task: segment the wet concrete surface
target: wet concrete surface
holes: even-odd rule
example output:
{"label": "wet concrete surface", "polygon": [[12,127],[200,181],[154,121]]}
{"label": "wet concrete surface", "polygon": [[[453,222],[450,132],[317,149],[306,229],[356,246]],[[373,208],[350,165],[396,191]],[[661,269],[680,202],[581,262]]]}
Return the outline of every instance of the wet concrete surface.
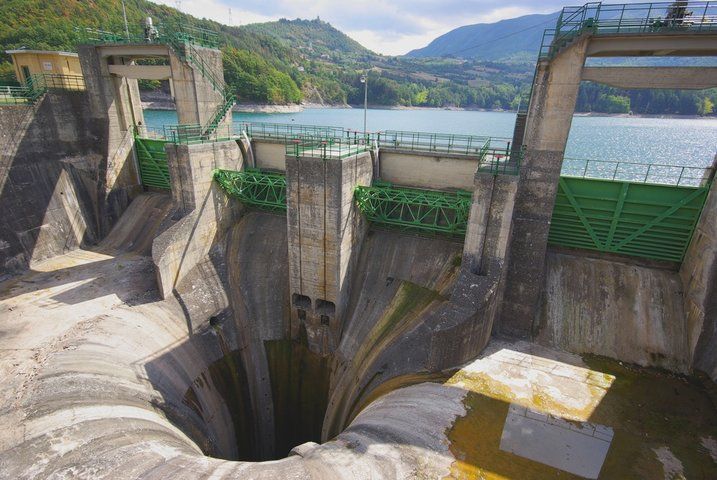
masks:
{"label": "wet concrete surface", "polygon": [[710,381],[678,375],[659,370],[642,368],[595,356],[580,357],[522,342],[516,344],[496,342],[491,344],[481,360],[472,363],[455,374],[446,384],[465,389],[467,393],[463,400],[467,414],[456,421],[448,433],[452,452],[457,459],[448,478],[522,479],[567,478],[635,479],[717,478],[717,452],[714,447],[717,436],[717,411],[708,389]]}

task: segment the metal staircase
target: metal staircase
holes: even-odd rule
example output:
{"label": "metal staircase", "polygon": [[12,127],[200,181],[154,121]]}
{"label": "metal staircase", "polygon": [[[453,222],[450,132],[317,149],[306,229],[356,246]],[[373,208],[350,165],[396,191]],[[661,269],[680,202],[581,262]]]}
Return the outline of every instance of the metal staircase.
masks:
{"label": "metal staircase", "polygon": [[221,94],[222,98],[221,102],[208,122],[201,127],[201,135],[210,136],[214,133],[221,122],[234,105],[236,100],[234,95],[226,84],[205,60],[201,54],[190,40],[193,37],[189,37],[182,35],[168,35],[168,44],[179,58],[190,65],[196,70],[211,84],[213,89]]}

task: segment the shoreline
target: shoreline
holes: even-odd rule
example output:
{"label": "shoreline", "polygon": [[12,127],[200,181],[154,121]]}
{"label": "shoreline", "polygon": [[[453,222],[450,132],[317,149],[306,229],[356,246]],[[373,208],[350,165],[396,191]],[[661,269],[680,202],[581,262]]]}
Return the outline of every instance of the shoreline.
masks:
{"label": "shoreline", "polygon": [[[232,108],[232,112],[243,113],[265,113],[269,114],[278,113],[299,113],[305,110],[318,109],[362,109],[362,106],[350,105],[326,105],[310,103],[287,105],[245,104],[237,104]],[[682,115],[678,114],[636,114],[589,112],[575,112],[574,117],[588,117],[664,119],[702,119],[706,120],[713,119],[717,120],[717,116]],[[468,107],[419,107],[370,105],[368,109],[373,110],[418,111],[465,111],[486,112],[515,114],[517,112],[509,110],[498,110]],[[142,108],[146,110],[165,110],[170,111],[177,109],[172,101],[141,101]]]}

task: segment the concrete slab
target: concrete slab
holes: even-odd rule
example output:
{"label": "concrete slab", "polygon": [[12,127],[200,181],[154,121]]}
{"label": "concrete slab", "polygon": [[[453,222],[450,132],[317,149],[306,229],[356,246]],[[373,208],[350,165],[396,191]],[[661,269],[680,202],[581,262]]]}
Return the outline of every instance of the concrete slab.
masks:
{"label": "concrete slab", "polygon": [[[586,478],[597,479],[611,443],[614,434],[611,428],[592,424],[587,422],[573,423],[511,403],[501,438],[500,449]],[[596,435],[597,426],[602,427]]]}

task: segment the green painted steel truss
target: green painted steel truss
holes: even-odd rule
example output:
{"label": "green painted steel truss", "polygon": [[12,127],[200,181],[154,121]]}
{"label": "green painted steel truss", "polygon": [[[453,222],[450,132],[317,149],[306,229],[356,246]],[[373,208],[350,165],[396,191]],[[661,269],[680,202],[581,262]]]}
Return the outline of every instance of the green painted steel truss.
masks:
{"label": "green painted steel truss", "polygon": [[135,145],[141,178],[143,186],[166,190],[171,189],[170,179],[165,148],[167,141],[163,140],[151,139],[135,137]]}
{"label": "green painted steel truss", "polygon": [[227,194],[239,200],[243,203],[260,209],[277,212],[286,212],[286,178],[283,174],[264,172],[257,169],[248,169],[243,171],[215,170],[213,174],[214,179]]}
{"label": "green painted steel truss", "polygon": [[709,188],[709,184],[701,187],[687,187],[568,177],[560,177],[549,235],[549,242],[556,245],[594,250],[669,261],[681,262],[683,258],[702,210]]}
{"label": "green painted steel truss", "polygon": [[369,221],[381,225],[419,233],[436,233],[457,236],[465,236],[471,202],[471,193],[466,191],[448,192],[401,188],[380,184],[372,187],[357,187],[355,191],[355,198],[360,209]]}

